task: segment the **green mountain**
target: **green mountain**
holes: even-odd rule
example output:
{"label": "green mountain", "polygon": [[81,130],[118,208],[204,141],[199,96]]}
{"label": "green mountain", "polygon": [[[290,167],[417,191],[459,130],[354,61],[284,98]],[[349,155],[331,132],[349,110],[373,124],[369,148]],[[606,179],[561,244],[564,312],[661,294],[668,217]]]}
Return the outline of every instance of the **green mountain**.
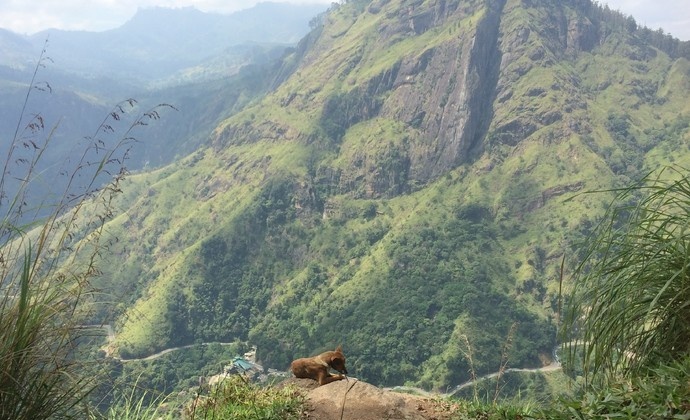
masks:
{"label": "green mountain", "polygon": [[437,390],[461,383],[471,375],[497,371],[505,352],[510,367],[535,367],[549,362],[556,342],[561,264],[564,260],[566,288],[568,268],[578,261],[577,244],[594,226],[612,196],[584,192],[619,187],[664,164],[689,165],[690,67],[688,44],[638,26],[633,20],[586,0],[354,0],[331,8],[275,71],[271,90],[216,126],[207,144],[174,164],[128,177],[107,230],[114,240],[103,266],[102,287],[117,304],[100,312],[116,326],[115,350],[123,357],[142,357],[168,347],[199,342],[243,340],[258,347],[257,357],[266,367],[287,368],[291,359],[343,344],[351,374],[373,383],[391,385],[408,382]]}
{"label": "green mountain", "polygon": [[[135,115],[163,103],[176,104],[178,110],[166,125],[151,124],[140,140],[136,152],[128,156],[127,167],[134,171],[166,164],[195,150],[208,139],[209,134],[218,123],[239,110],[257,95],[264,94],[274,83],[273,63],[282,56],[309,30],[309,20],[327,6],[263,3],[252,8],[229,15],[203,13],[193,8],[175,9],[156,8],[140,10],[131,21],[116,29],[100,32],[50,30],[30,37],[0,29],[0,153],[15,163],[31,161],[35,148],[21,146],[23,140],[37,134],[29,126],[39,114],[42,134],[33,139],[39,144],[49,139],[50,152],[43,154],[33,173],[35,177],[25,199],[31,215],[47,213],[46,204],[56,200],[56,195],[71,183],[72,193],[79,194],[85,187],[78,178],[73,180],[65,169],[77,165],[89,138],[94,137],[98,124],[127,98],[136,98],[137,102],[120,124],[132,121]],[[4,184],[6,196],[13,197],[23,176],[11,172]]]}

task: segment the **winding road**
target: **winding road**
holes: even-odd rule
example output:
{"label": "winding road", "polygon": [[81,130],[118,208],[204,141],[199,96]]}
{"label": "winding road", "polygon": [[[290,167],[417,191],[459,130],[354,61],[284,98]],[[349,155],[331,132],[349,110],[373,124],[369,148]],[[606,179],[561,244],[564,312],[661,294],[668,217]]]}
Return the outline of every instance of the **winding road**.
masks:
{"label": "winding road", "polygon": [[440,396],[444,398],[452,397],[458,392],[479,382],[499,376],[509,372],[529,372],[533,373],[542,372],[552,372],[562,369],[561,364],[557,361],[555,361],[550,364],[539,368],[510,368],[506,369],[501,372],[495,372],[484,375],[475,379],[456,386],[450,391],[445,393],[431,392],[417,387],[399,386],[391,388],[385,388],[389,390],[406,392],[408,391],[417,393],[424,396]]}
{"label": "winding road", "polygon": [[198,343],[175,347],[166,349],[148,356],[141,358],[130,358],[126,359],[121,357],[113,357],[124,363],[138,361],[148,361],[156,359],[166,354],[179,350],[190,348],[201,345],[202,346],[207,346],[213,344],[224,346],[228,346],[237,343],[226,342],[228,343],[220,342],[204,342],[202,343]]}
{"label": "winding road", "polygon": [[[142,361],[148,361],[156,359],[162,356],[175,351],[190,348],[201,345],[202,346],[207,346],[213,344],[224,346],[228,346],[234,344],[233,342],[205,342],[201,343],[197,343],[169,348],[142,358],[123,358],[119,356],[112,355],[110,352],[106,351],[109,356],[124,363]],[[85,325],[79,326],[79,328],[88,329],[101,329],[105,331],[107,340],[109,346],[116,338],[114,330],[110,324],[105,324],[103,325]]]}
{"label": "winding road", "polygon": [[[456,386],[451,391],[444,393],[431,392],[417,387],[399,386],[384,389],[404,392],[409,391],[417,393],[424,396],[440,396],[446,398],[452,397],[458,392],[479,382],[489,379],[511,372],[528,372],[532,373],[543,372],[552,372],[562,369],[559,359],[554,348],[555,359],[551,364],[537,368],[510,368],[506,369],[501,372],[493,372]],[[213,342],[205,342],[205,343],[185,345],[169,348],[145,357],[139,358],[124,358],[117,356],[110,356],[123,363],[154,360],[162,356],[175,351],[194,347],[199,345],[206,346],[213,344],[224,346],[231,345],[235,343]],[[114,330],[110,324],[102,325],[85,325],[81,328],[103,329],[106,333],[108,344],[112,343],[115,339],[115,334]]]}

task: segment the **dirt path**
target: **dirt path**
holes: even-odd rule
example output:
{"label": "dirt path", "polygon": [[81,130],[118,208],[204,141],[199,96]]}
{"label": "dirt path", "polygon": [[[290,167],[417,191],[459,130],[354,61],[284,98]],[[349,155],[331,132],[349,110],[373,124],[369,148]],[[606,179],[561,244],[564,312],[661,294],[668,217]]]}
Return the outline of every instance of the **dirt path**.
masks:
{"label": "dirt path", "polygon": [[495,372],[479,377],[475,380],[466,382],[457,386],[450,392],[443,396],[451,396],[463,389],[471,386],[482,381],[496,377],[500,374],[504,374],[510,372],[550,372],[562,369],[561,363],[554,362],[548,365],[538,368],[510,368],[506,369],[502,372]]}

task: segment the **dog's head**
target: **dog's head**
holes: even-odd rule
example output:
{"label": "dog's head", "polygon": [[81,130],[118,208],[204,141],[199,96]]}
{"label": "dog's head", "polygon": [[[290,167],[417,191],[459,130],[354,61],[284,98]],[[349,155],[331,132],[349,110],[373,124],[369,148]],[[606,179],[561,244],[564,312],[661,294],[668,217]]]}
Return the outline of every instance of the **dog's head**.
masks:
{"label": "dog's head", "polygon": [[342,374],[348,374],[347,370],[345,366],[345,357],[342,351],[341,345],[339,346],[333,351],[328,353],[327,364],[333,369],[337,371]]}

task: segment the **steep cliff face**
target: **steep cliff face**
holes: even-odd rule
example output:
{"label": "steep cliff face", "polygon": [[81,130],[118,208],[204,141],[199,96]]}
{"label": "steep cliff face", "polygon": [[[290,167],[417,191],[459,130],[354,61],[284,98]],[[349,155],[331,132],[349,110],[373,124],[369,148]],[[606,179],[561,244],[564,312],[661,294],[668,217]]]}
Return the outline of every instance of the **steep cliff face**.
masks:
{"label": "steep cliff face", "polygon": [[[391,196],[409,190],[411,184],[423,185],[476,156],[490,121],[501,56],[497,44],[504,1],[415,1],[362,3],[360,15],[326,19],[317,39],[296,70],[297,79],[277,89],[277,95],[283,97],[277,107],[299,109],[303,118],[314,119],[308,138],[348,150],[348,131],[359,125],[394,125],[407,134],[404,142],[395,137],[388,150],[375,149],[348,156],[329,170],[340,178],[339,191],[370,197]],[[270,138],[277,133],[281,139],[297,138],[286,133],[281,122],[265,123],[265,129],[237,121],[218,133],[217,138],[235,143]],[[395,174],[381,176],[379,161],[392,156],[395,161]],[[358,130],[359,141],[387,144],[370,131]],[[365,188],[354,189],[352,183],[367,183]],[[329,57],[328,64],[312,57]]]}
{"label": "steep cliff face", "polygon": [[[441,1],[435,2],[414,1],[401,4],[374,2],[366,11],[382,17],[372,27],[382,37],[367,47],[377,54],[400,50],[399,55],[391,57],[391,64],[361,86],[344,94],[346,98],[334,107],[331,99],[323,109],[322,120],[338,119],[337,131],[345,137],[348,129],[356,124],[376,118],[376,125],[392,124],[405,133],[405,141],[394,141],[384,152],[374,147],[375,156],[366,156],[367,150],[361,150],[341,167],[341,191],[372,197],[377,197],[409,191],[412,185],[423,185],[476,156],[491,117],[500,54],[497,48],[497,40],[504,1],[480,2]],[[381,163],[391,156],[396,156],[396,175],[381,174]],[[351,184],[366,181],[367,187],[362,190],[353,189]],[[413,44],[419,48],[402,49],[408,44]]]}
{"label": "steep cliff face", "polygon": [[[410,164],[409,180],[426,183],[460,164],[468,162],[477,151],[490,121],[497,77],[500,54],[497,48],[497,41],[503,1],[496,1],[475,13],[469,27],[461,33],[448,38],[412,57],[404,57],[395,78],[394,87],[383,106],[382,117],[402,122],[416,134],[415,139],[407,145]],[[432,19],[441,29],[452,32],[452,20]],[[455,9],[448,19],[462,20],[464,10]],[[436,17],[442,13],[433,9],[420,13]]]}
{"label": "steep cliff face", "polygon": [[[319,162],[315,178],[337,185],[338,192],[358,197],[390,197],[419,188],[460,165],[471,163],[495,144],[514,146],[544,127],[560,124],[562,137],[582,129],[585,99],[580,88],[580,77],[572,67],[576,60],[604,43],[612,29],[597,19],[600,9],[588,1],[512,0],[397,0],[359,1],[336,7],[321,19],[322,24],[305,39],[296,53],[286,59],[274,95],[217,131],[213,140],[216,147],[265,141],[301,141],[328,152],[335,158]],[[639,42],[631,56],[649,57],[650,48]]]}

